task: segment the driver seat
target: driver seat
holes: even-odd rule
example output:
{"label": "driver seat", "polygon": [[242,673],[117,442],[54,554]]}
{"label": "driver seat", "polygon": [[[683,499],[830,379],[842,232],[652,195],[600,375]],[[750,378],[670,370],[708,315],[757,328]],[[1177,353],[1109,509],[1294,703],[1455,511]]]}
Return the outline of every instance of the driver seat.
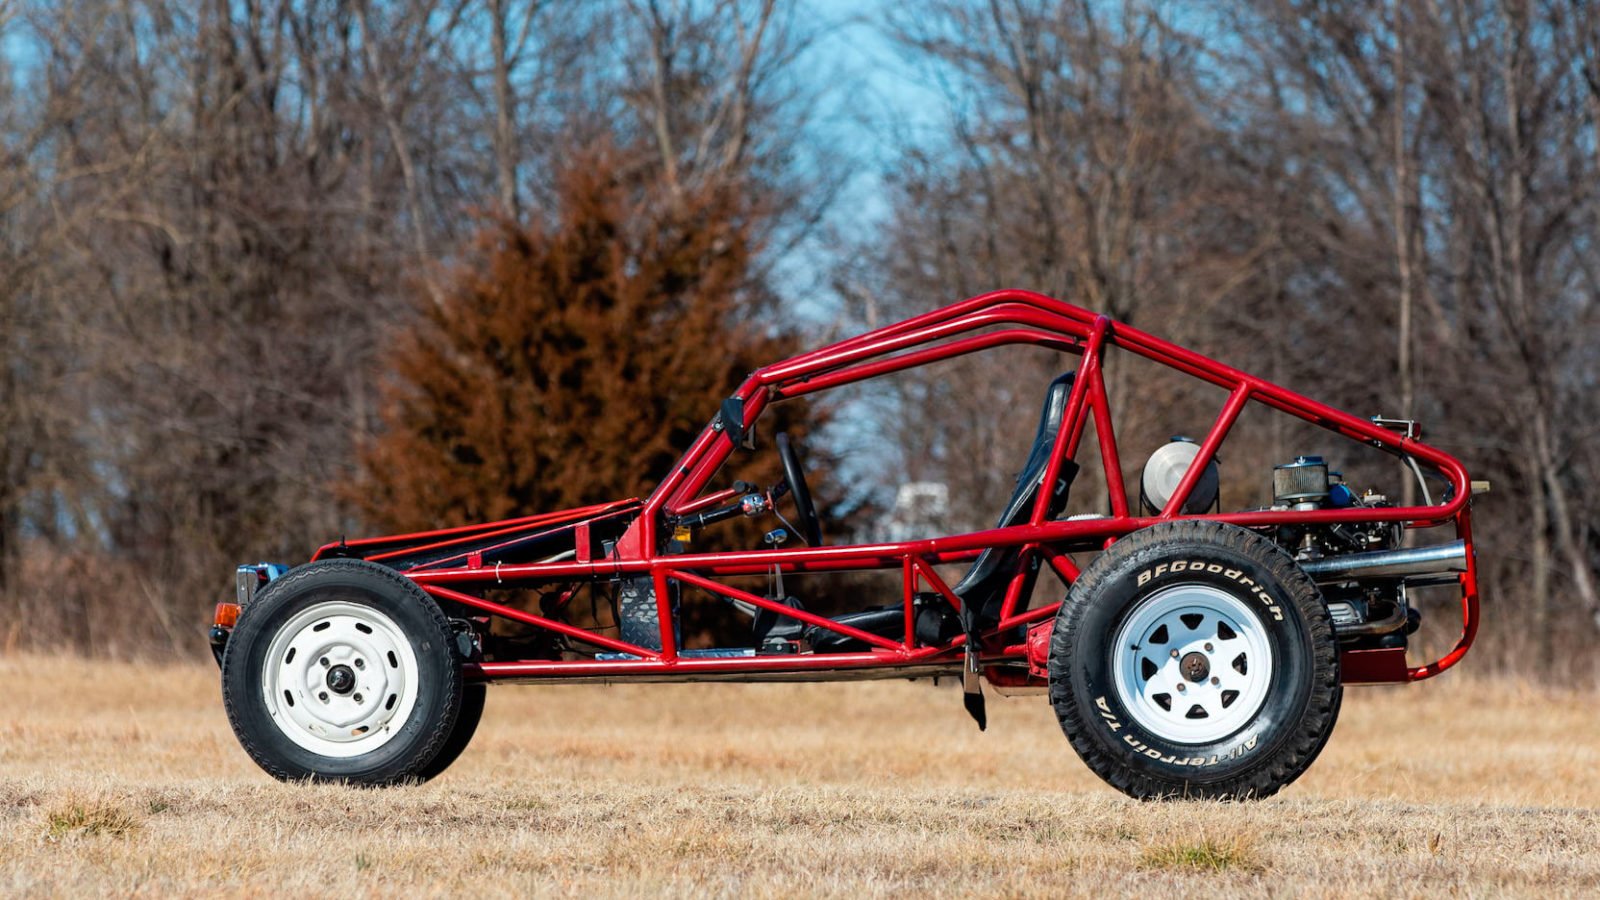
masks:
{"label": "driver seat", "polygon": [[[1075,372],[1058,376],[1049,384],[1031,450],[1016,480],[1016,488],[994,527],[1003,528],[1026,523],[1036,503],[1071,393]],[[986,548],[952,590],[973,617],[967,624],[970,632],[998,622],[1006,590],[1020,557],[1020,547]],[[903,604],[893,604],[833,617],[834,621],[887,637],[898,637],[904,634]],[[805,638],[817,652],[839,652],[868,649],[861,641],[812,625],[803,630]],[[1071,460],[1064,460],[1047,509],[1046,520],[1057,518],[1066,507],[1071,484],[1080,468]],[[1037,558],[1033,559],[1026,574],[1021,597],[1029,597],[1038,571]]]}

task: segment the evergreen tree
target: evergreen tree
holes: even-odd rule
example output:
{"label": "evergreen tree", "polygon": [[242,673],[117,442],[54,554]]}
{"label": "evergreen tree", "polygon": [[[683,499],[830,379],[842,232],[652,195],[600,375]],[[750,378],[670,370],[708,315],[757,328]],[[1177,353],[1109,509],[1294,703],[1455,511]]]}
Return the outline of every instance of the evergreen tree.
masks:
{"label": "evergreen tree", "polygon": [[[753,270],[753,227],[762,211],[728,187],[670,192],[624,152],[602,146],[567,168],[558,182],[557,207],[546,221],[523,226],[501,221],[486,228],[476,241],[475,252],[396,345],[381,413],[382,432],[363,449],[356,501],[375,525],[398,530],[451,526],[642,495],[664,475],[734,387],[754,368],[796,352],[794,337],[774,331],[757,317],[773,300]],[[791,402],[768,412],[780,428],[803,434],[805,406]],[[775,482],[780,469],[769,445],[744,473]]]}

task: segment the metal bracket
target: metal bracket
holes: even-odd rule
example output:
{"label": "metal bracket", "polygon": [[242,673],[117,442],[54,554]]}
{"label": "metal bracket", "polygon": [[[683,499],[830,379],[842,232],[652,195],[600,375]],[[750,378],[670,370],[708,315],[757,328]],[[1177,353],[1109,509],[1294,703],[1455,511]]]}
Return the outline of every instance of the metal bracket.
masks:
{"label": "metal bracket", "polygon": [[965,661],[963,668],[963,700],[965,708],[977,723],[980,731],[986,730],[986,712],[985,701],[982,691],[982,679],[979,662],[979,654],[975,643],[969,640],[966,646]]}
{"label": "metal bracket", "polygon": [[722,401],[717,422],[718,428],[728,434],[735,447],[751,450],[755,449],[754,436],[753,432],[746,429],[744,422],[744,399],[735,396],[726,398]]}
{"label": "metal bracket", "polygon": [[1421,431],[1419,421],[1411,419],[1391,418],[1376,414],[1369,419],[1375,425],[1402,434],[1406,439],[1415,440],[1420,438]]}

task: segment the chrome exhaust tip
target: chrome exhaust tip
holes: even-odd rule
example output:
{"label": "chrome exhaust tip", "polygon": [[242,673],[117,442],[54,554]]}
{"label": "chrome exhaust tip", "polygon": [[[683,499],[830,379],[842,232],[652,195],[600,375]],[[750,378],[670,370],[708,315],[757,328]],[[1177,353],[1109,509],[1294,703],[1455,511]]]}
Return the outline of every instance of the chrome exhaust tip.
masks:
{"label": "chrome exhaust tip", "polygon": [[1333,583],[1370,578],[1394,578],[1409,579],[1465,572],[1467,567],[1466,546],[1462,539],[1435,546],[1355,553],[1302,562],[1300,567],[1318,583]]}

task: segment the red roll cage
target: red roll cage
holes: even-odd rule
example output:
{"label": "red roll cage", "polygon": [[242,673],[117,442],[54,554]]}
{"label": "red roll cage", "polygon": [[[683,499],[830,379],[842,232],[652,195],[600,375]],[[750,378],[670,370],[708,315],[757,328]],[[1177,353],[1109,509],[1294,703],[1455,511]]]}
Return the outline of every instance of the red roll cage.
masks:
{"label": "red roll cage", "polygon": [[[1168,519],[1202,518],[1255,528],[1295,524],[1390,521],[1415,529],[1453,524],[1466,549],[1466,565],[1460,574],[1462,631],[1452,650],[1425,665],[1407,666],[1404,648],[1345,650],[1341,657],[1345,683],[1401,682],[1430,678],[1462,659],[1478,627],[1477,576],[1469,522],[1471,486],[1462,463],[1412,436],[1344,412],[1088,310],[1031,291],[1005,290],[982,295],[758,369],[736,391],[748,430],[769,403],[1012,343],[1047,347],[1081,356],[1042,484],[1055,484],[1065,461],[1075,458],[1088,421],[1094,424],[1112,515],[1104,518],[1051,520],[1048,491],[1040,491],[1026,524],[927,539],[852,545],[703,553],[664,553],[660,532],[669,519],[734,499],[734,489],[698,496],[733,451],[736,442],[719,417],[706,427],[650,497],[480,525],[330,544],[313,556],[355,555],[381,562],[425,551],[446,551],[446,557],[399,569],[434,597],[548,631],[608,652],[607,658],[499,660],[469,664],[468,675],[476,679],[813,680],[958,672],[967,651],[965,633],[935,646],[920,644],[913,630],[913,602],[919,591],[934,590],[958,610],[962,602],[933,566],[973,559],[987,548],[1021,548],[996,624],[982,630],[978,654],[990,679],[1002,683],[1024,663],[1034,684],[1043,672],[1042,647],[1059,603],[1025,610],[1025,570],[1037,558],[1069,585],[1080,571],[1063,547],[1090,543],[1103,548],[1123,535]],[[1440,504],[1421,506],[1180,514],[1192,490],[1248,402],[1262,405],[1434,469],[1450,484]],[[1134,515],[1129,507],[1101,363],[1110,346],[1123,349],[1229,391],[1187,472],[1158,516]],[[708,658],[680,654],[671,606],[671,582],[727,597],[854,638],[871,650]],[[720,582],[718,577],[900,568],[906,628],[899,639],[876,635]],[[652,578],[660,631],[658,650],[484,598],[473,592],[512,587],[564,586],[563,603],[583,584],[640,576]],[[571,560],[505,564],[494,559],[496,549],[568,528],[576,534]],[[597,523],[617,523],[633,517],[608,554],[593,554],[588,529]],[[1034,626],[1027,641],[1015,643],[1018,626]]]}

